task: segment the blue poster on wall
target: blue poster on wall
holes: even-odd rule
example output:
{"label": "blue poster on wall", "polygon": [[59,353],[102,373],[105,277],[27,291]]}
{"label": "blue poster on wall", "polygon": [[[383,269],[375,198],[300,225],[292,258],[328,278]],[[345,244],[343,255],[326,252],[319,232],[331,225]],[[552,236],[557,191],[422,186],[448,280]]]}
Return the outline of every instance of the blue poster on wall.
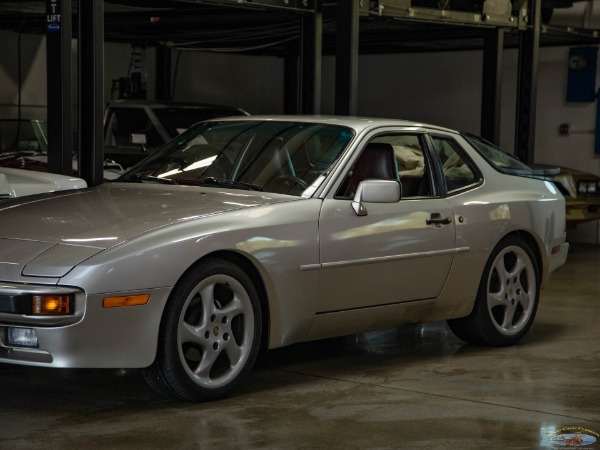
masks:
{"label": "blue poster on wall", "polygon": [[577,48],[570,48],[569,53],[569,62],[567,92],[567,102],[593,102],[596,97],[596,76],[598,47],[579,47]]}

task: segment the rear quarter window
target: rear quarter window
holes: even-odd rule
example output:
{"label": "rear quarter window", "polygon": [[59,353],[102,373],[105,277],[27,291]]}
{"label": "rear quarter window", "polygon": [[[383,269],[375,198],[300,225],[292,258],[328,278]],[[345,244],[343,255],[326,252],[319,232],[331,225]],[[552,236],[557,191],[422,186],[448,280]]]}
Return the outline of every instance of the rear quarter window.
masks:
{"label": "rear quarter window", "polygon": [[439,136],[432,136],[436,152],[441,163],[442,169],[447,191],[449,195],[459,192],[476,185],[481,181],[481,177],[475,166],[455,140],[451,138]]}

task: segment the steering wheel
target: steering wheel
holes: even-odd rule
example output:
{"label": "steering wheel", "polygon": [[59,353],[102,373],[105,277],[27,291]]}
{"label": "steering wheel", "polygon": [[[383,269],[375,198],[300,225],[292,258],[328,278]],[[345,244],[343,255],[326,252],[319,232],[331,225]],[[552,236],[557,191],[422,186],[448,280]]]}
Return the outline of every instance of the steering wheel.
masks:
{"label": "steering wheel", "polygon": [[[279,175],[273,180],[272,184],[276,186],[280,185],[283,187],[287,188],[287,192],[280,192],[283,193],[289,193],[295,191],[304,191],[309,185],[302,179],[296,176],[292,175]],[[279,190],[275,190],[276,193]]]}
{"label": "steering wheel", "polygon": [[293,188],[294,186],[303,188],[302,190],[306,189],[309,185],[301,178],[299,178],[295,175],[280,175],[272,182],[277,183],[281,183]]}

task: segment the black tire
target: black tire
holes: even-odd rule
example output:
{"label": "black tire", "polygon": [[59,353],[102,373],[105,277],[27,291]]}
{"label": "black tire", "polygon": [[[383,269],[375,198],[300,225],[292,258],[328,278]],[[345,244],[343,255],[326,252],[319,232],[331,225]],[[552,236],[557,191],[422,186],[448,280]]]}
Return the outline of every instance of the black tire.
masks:
{"label": "black tire", "polygon": [[168,394],[177,398],[193,401],[209,401],[226,397],[248,375],[254,364],[260,345],[262,330],[261,306],[257,292],[249,276],[239,267],[225,260],[214,258],[203,262],[183,276],[171,293],[161,320],[157,353],[154,363],[142,372],[149,385],[158,392]]}
{"label": "black tire", "polygon": [[540,274],[536,258],[528,244],[518,236],[507,236],[495,247],[484,269],[473,311],[469,316],[448,321],[449,326],[456,336],[467,342],[480,345],[503,346],[515,344],[526,334],[533,323],[539,302]]}

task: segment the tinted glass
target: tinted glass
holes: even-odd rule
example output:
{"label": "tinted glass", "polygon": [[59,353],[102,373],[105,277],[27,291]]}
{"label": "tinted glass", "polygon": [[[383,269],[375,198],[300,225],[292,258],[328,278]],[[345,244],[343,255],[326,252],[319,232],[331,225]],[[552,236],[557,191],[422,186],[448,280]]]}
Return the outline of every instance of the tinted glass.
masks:
{"label": "tinted glass", "polygon": [[244,114],[235,108],[213,107],[169,107],[167,108],[154,108],[154,113],[162,124],[167,132],[171,137],[175,137],[185,131],[192,125],[201,121],[217,118],[231,116],[238,116]]}
{"label": "tinted glass", "polygon": [[478,175],[469,159],[464,156],[464,153],[456,141],[452,139],[432,136],[436,152],[442,164],[442,169],[445,180],[448,193],[452,193],[455,191],[461,190],[479,181]]}
{"label": "tinted glass", "polygon": [[466,134],[462,136],[480,153],[493,165],[500,170],[530,170],[530,167],[518,160],[517,158],[501,149],[489,142],[477,137]]}
{"label": "tinted glass", "polygon": [[285,194],[300,195],[337,160],[354,135],[353,130],[342,126],[311,123],[268,121],[251,121],[242,120],[233,122],[205,122],[194,126],[132,169],[124,176],[125,180],[147,180],[152,176],[163,182],[172,182],[180,184],[202,185],[228,182],[248,185],[247,187]]}
{"label": "tinted glass", "polygon": [[433,195],[429,166],[422,139],[422,135],[412,134],[390,134],[374,137],[366,144],[359,157],[349,171],[336,193],[336,198],[348,199],[354,196],[360,182],[366,179],[387,179],[398,180],[401,185],[401,198],[422,197]]}

